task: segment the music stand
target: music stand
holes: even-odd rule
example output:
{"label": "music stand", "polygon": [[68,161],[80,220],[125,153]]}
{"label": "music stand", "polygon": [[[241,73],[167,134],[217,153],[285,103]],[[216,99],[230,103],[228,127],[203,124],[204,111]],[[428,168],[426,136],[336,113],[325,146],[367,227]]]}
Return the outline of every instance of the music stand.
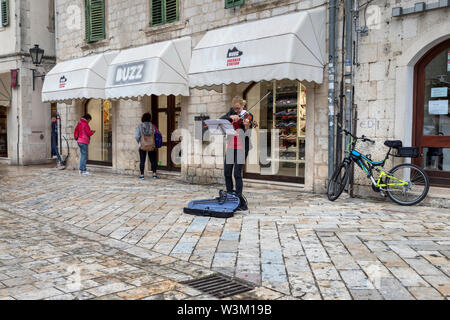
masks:
{"label": "music stand", "polygon": [[235,136],[239,134],[234,130],[234,129],[232,125],[228,120],[222,119],[210,119],[204,121],[205,123],[208,127],[210,134],[217,135],[228,135]]}

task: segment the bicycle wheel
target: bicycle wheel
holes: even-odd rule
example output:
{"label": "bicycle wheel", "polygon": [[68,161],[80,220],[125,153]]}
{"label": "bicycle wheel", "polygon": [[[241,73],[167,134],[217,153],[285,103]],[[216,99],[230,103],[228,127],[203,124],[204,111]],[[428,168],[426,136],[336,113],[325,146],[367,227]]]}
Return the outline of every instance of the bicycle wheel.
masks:
{"label": "bicycle wheel", "polygon": [[329,182],[328,186],[327,195],[329,200],[331,201],[335,201],[341,194],[346,186],[349,175],[349,164],[346,162],[342,162],[338,168],[333,174]]}
{"label": "bicycle wheel", "polygon": [[[386,177],[386,192],[390,199],[400,205],[413,205],[418,203],[425,198],[429,190],[430,183],[427,175],[422,168],[412,164],[405,163],[395,166],[388,174],[394,178]],[[400,186],[401,181],[407,182],[407,185]]]}

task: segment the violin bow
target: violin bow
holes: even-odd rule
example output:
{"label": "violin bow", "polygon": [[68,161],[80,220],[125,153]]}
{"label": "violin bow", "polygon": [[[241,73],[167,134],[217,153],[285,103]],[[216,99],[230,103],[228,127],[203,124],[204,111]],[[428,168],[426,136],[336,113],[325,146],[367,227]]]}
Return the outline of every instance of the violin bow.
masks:
{"label": "violin bow", "polygon": [[248,112],[254,107],[258,104],[270,94],[271,93],[270,91],[265,95],[257,102],[250,108],[246,110]]}

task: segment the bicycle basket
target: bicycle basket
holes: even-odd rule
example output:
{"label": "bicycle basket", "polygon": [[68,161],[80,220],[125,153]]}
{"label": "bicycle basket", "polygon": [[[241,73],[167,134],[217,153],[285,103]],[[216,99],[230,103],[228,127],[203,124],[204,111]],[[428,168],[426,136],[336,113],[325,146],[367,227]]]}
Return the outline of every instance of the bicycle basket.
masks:
{"label": "bicycle basket", "polygon": [[418,147],[399,147],[397,150],[397,154],[394,156],[401,157],[405,157],[416,158],[420,156]]}

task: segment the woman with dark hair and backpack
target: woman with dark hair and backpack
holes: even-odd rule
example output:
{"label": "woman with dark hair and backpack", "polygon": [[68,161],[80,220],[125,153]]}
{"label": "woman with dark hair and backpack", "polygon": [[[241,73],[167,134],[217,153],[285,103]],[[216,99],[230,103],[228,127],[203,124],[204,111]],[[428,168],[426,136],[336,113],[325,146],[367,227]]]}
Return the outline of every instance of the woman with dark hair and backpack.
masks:
{"label": "woman with dark hair and backpack", "polygon": [[151,113],[144,113],[141,119],[142,123],[138,125],[136,130],[135,137],[136,141],[138,142],[140,159],[140,174],[139,179],[144,181],[144,174],[147,152],[149,157],[151,165],[151,169],[153,173],[153,178],[156,179],[157,177],[156,173],[157,169],[157,151],[155,145],[155,135],[158,131],[155,125],[151,123]]}
{"label": "woman with dark hair and backpack", "polygon": [[89,123],[92,119],[91,115],[87,113],[80,120],[75,129],[74,137],[77,142],[80,149],[80,164],[79,173],[83,175],[87,175],[92,174],[86,170],[86,164],[88,156],[88,147],[90,142],[90,138],[96,131],[90,129]]}

